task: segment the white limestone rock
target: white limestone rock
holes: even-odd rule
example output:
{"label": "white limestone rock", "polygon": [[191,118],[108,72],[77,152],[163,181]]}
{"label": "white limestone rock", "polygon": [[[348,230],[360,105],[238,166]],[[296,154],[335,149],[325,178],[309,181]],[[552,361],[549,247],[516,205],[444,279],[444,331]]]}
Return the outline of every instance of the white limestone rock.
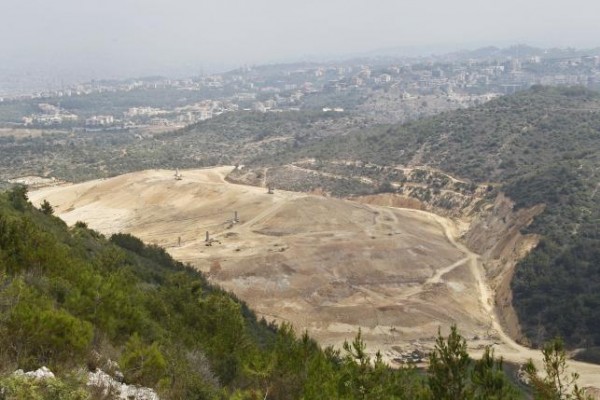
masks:
{"label": "white limestone rock", "polygon": [[129,385],[121,383],[108,374],[98,368],[95,372],[89,372],[87,385],[101,391],[102,396],[114,396],[119,399],[126,400],[161,400],[153,389],[144,387],[140,387],[133,385]]}
{"label": "white limestone rock", "polygon": [[44,366],[34,371],[25,372],[21,369],[16,370],[13,374],[15,376],[24,376],[30,378],[42,380],[47,379],[55,379],[55,375],[46,367]]}

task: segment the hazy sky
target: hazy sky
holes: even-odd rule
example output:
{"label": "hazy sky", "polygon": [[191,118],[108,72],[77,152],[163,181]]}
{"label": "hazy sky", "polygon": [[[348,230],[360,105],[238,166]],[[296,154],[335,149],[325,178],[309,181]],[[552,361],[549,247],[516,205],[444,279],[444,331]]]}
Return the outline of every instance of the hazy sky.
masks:
{"label": "hazy sky", "polygon": [[44,68],[110,75],[139,75],[155,73],[198,71],[203,68],[283,61],[311,56],[329,57],[391,47],[431,45],[462,45],[472,47],[494,44],[509,45],[519,43],[548,46],[600,47],[600,0],[368,0],[212,0],[0,0],[0,69],[13,67]]}

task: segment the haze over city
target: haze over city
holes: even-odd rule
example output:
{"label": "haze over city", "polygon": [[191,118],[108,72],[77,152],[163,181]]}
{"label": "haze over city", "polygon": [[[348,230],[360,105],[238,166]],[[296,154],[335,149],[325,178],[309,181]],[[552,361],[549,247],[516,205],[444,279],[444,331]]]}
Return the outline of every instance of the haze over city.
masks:
{"label": "haze over city", "polygon": [[32,73],[43,70],[57,79],[126,77],[155,74],[172,75],[188,75],[206,71],[217,71],[245,64],[268,63],[353,56],[393,48],[400,55],[448,51],[482,46],[524,43],[546,47],[596,47],[600,31],[596,16],[600,14],[600,3],[588,0],[560,1],[526,1],[509,0],[501,2],[471,0],[414,2],[347,0],[330,0],[326,2],[311,0],[299,2],[273,0],[202,2],[187,0],[110,0],[99,2],[27,0],[4,0],[0,6],[0,50],[3,60],[0,70]]}

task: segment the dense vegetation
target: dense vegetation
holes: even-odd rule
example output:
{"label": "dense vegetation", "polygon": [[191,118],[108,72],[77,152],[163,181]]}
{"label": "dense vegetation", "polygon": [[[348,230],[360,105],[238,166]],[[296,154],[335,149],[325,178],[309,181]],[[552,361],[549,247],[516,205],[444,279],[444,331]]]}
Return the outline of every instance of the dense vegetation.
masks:
{"label": "dense vegetation", "polygon": [[84,361],[91,350],[120,361],[126,379],[131,382],[157,387],[175,397],[217,394],[220,384],[244,387],[252,382],[242,368],[251,360],[264,355],[263,347],[272,346],[278,339],[275,329],[263,323],[259,324],[245,305],[224,292],[207,284],[200,274],[174,261],[161,249],[145,245],[136,238],[126,235],[116,235],[107,240],[81,223],[70,230],[57,218],[49,216],[51,209],[34,210],[27,201],[24,189],[18,188],[2,195],[0,202],[0,267],[2,282],[2,302],[0,332],[2,366],[9,369],[16,367],[31,369],[46,365],[56,371],[68,371]]}
{"label": "dense vegetation", "polygon": [[[338,168],[337,175],[372,179],[372,170],[386,173],[395,165],[426,165],[478,184],[493,183],[515,200],[517,208],[546,204],[545,211],[536,219],[528,231],[543,235],[542,243],[518,266],[513,282],[514,303],[525,333],[536,345],[560,334],[569,346],[600,346],[600,196],[597,192],[600,186],[600,94],[580,88],[557,88],[535,87],[514,96],[502,97],[478,107],[455,111],[401,125],[380,125],[349,134],[342,141],[331,137],[300,148],[288,148],[276,156],[256,158],[253,164],[257,166],[276,166],[316,157],[315,170],[322,170],[333,162],[344,160],[346,172]],[[383,183],[387,177],[383,175],[376,182]],[[362,166],[360,172],[355,169],[356,163]],[[327,179],[321,179],[323,186],[327,185]],[[356,185],[356,192],[365,190]]]}
{"label": "dense vegetation", "polygon": [[342,113],[305,112],[266,113],[242,112],[224,114],[177,131],[158,134],[134,131],[86,132],[75,134],[68,132],[45,132],[39,136],[0,136],[0,179],[29,175],[51,176],[72,181],[79,181],[117,175],[133,171],[154,168],[193,168],[240,163],[262,154],[270,154],[290,145],[298,147],[315,139],[338,134],[357,124],[359,120]]}
{"label": "dense vegetation", "polygon": [[[254,399],[267,397],[271,399],[429,399],[454,398],[459,391],[464,399],[513,399],[521,397],[508,381],[499,362],[489,354],[480,361],[471,360],[466,352],[466,343],[454,329],[447,340],[440,336],[429,370],[424,374],[411,367],[391,369],[382,362],[378,354],[373,360],[367,353],[359,332],[355,340],[344,345],[344,350],[322,349],[306,335],[297,338],[290,326],[277,327],[257,320],[246,305],[220,289],[207,283],[201,274],[175,261],[161,248],[145,245],[135,237],[119,233],[107,239],[80,222],[70,229],[53,215],[52,207],[44,204],[39,211],[30,205],[24,187],[17,187],[0,195],[0,398],[15,399],[41,398],[80,399],[90,398],[81,369],[85,363],[88,369],[107,368],[109,358],[118,361],[126,382],[155,387],[164,398],[183,399]],[[34,369],[46,364],[59,376],[59,380],[33,383],[10,373],[17,368]]]}

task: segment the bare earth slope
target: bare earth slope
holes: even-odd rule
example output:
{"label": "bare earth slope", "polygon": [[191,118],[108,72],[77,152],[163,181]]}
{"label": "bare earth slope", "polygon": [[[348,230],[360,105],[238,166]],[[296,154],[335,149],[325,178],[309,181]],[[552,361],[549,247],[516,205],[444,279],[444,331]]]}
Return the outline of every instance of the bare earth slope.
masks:
{"label": "bare earth slope", "polygon": [[[183,171],[183,180],[175,180],[172,171],[151,170],[119,176],[115,178],[46,188],[29,194],[35,205],[46,199],[54,206],[57,214],[70,225],[80,220],[103,233],[126,232],[166,248],[175,258],[192,264],[209,275],[211,280],[234,292],[265,318],[291,322],[298,330],[306,330],[323,344],[339,345],[354,336],[360,327],[371,349],[381,349],[388,359],[396,357],[398,351],[431,347],[439,326],[445,333],[453,322],[469,338],[473,353],[487,344],[496,343],[496,353],[512,361],[520,362],[532,357],[540,360],[541,354],[518,345],[502,332],[493,312],[493,297],[484,278],[479,257],[457,241],[460,228],[451,220],[421,211],[366,205],[348,201],[285,191],[269,194],[262,188],[231,184],[223,179],[232,167]],[[593,384],[600,375],[600,367],[576,363],[582,384]],[[206,231],[213,241],[211,247],[205,244]],[[239,222],[234,221],[234,211],[238,212]]]}

